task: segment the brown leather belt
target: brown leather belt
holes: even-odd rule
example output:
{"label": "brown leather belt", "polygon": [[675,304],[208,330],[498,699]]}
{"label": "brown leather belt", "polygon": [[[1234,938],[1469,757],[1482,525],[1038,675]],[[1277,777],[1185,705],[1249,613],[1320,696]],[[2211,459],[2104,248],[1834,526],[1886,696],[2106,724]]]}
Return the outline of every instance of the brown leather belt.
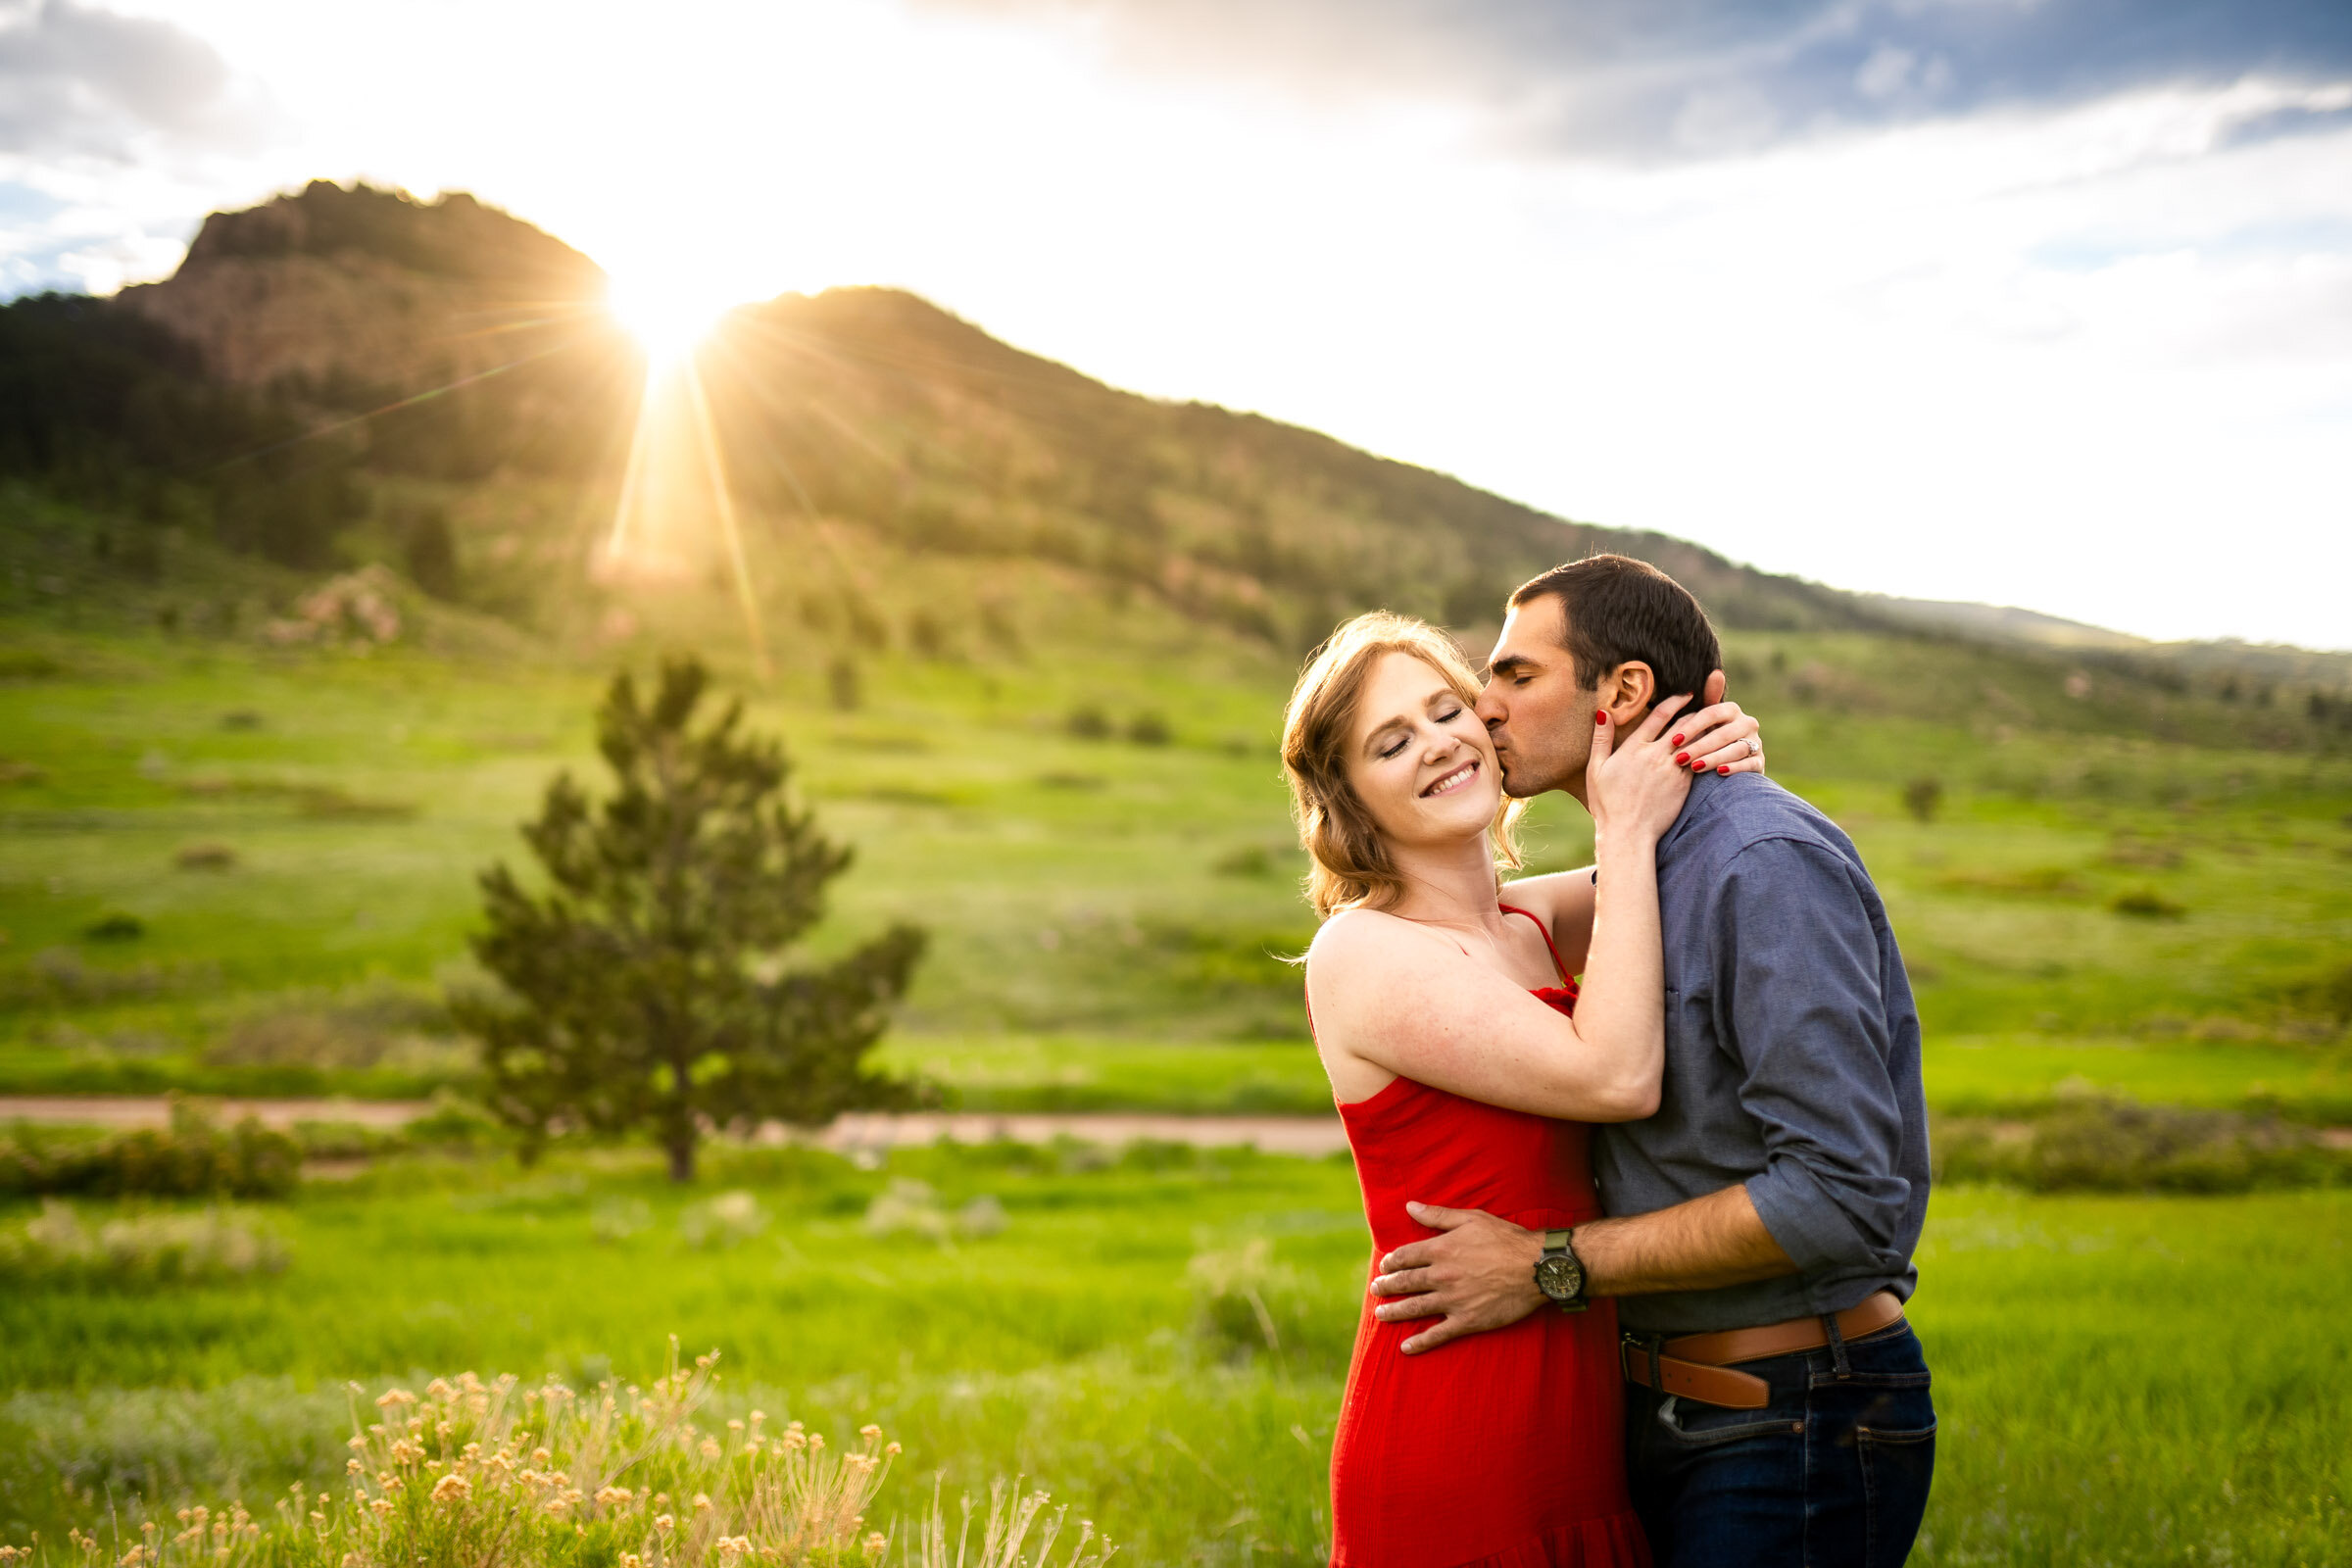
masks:
{"label": "brown leather belt", "polygon": [[[1756,1409],[1769,1404],[1770,1391],[1765,1379],[1731,1369],[1735,1363],[1821,1348],[1831,1343],[1821,1317],[1802,1317],[1772,1325],[1679,1337],[1658,1343],[1655,1357],[1642,1338],[1628,1333],[1621,1343],[1621,1363],[1627,1380],[1650,1388],[1653,1359],[1658,1370],[1662,1392],[1728,1408]],[[1840,1341],[1858,1340],[1887,1328],[1903,1319],[1903,1303],[1892,1292],[1882,1291],[1835,1316]]]}

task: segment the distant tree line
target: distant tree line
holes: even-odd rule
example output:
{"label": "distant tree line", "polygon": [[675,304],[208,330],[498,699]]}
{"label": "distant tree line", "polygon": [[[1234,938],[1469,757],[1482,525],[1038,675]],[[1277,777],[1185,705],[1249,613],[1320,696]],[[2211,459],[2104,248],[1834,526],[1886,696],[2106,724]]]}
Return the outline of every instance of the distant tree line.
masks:
{"label": "distant tree line", "polygon": [[65,499],[153,525],[183,527],[227,547],[301,567],[328,563],[333,534],[361,513],[366,500],[357,479],[358,451],[346,438],[306,436],[309,425],[285,403],[208,382],[191,349],[154,322],[95,299],[49,293],[0,305],[0,475],[32,482]]}

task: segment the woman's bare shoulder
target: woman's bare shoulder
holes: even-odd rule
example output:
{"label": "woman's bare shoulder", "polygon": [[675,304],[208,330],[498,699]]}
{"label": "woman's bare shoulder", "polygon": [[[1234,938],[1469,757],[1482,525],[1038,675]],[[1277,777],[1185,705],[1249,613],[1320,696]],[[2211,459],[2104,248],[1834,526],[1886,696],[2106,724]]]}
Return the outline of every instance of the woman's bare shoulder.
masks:
{"label": "woman's bare shoulder", "polygon": [[1305,956],[1308,976],[1376,973],[1405,958],[1428,959],[1434,947],[1452,952],[1423,927],[1393,914],[1361,907],[1343,911],[1323,923]]}

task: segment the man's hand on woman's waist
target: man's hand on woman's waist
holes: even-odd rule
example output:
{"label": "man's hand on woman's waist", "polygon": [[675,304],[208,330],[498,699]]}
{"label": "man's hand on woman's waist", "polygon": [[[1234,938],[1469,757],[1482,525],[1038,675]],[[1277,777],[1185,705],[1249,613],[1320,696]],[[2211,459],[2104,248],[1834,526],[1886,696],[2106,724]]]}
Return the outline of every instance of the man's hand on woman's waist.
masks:
{"label": "man's hand on woman's waist", "polygon": [[[1381,1259],[1371,1293],[1389,1298],[1374,1309],[1383,1322],[1441,1319],[1401,1347],[1406,1354],[1420,1353],[1469,1334],[1506,1327],[1546,1302],[1533,1276],[1544,1247],[1542,1234],[1480,1211],[1414,1203],[1406,1205],[1415,1221],[1444,1233],[1395,1250]],[[1575,1228],[1573,1245],[1591,1295],[1612,1297],[1713,1289],[1791,1274],[1797,1267],[1765,1228],[1744,1187],[1737,1186],[1652,1213],[1592,1221]]]}

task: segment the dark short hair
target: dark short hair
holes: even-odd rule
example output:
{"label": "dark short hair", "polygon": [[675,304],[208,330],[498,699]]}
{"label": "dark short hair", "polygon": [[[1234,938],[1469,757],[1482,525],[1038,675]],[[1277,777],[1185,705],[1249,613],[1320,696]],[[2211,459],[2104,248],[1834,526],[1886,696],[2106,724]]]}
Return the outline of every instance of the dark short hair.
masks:
{"label": "dark short hair", "polygon": [[1656,697],[1686,695],[1697,702],[1710,673],[1722,664],[1721,647],[1714,629],[1694,597],[1672,577],[1645,562],[1616,554],[1597,554],[1543,573],[1518,588],[1508,601],[1514,608],[1547,596],[1560,602],[1565,625],[1564,646],[1571,657],[1578,685],[1592,688],[1609,669],[1635,660],[1649,664],[1657,683]]}

